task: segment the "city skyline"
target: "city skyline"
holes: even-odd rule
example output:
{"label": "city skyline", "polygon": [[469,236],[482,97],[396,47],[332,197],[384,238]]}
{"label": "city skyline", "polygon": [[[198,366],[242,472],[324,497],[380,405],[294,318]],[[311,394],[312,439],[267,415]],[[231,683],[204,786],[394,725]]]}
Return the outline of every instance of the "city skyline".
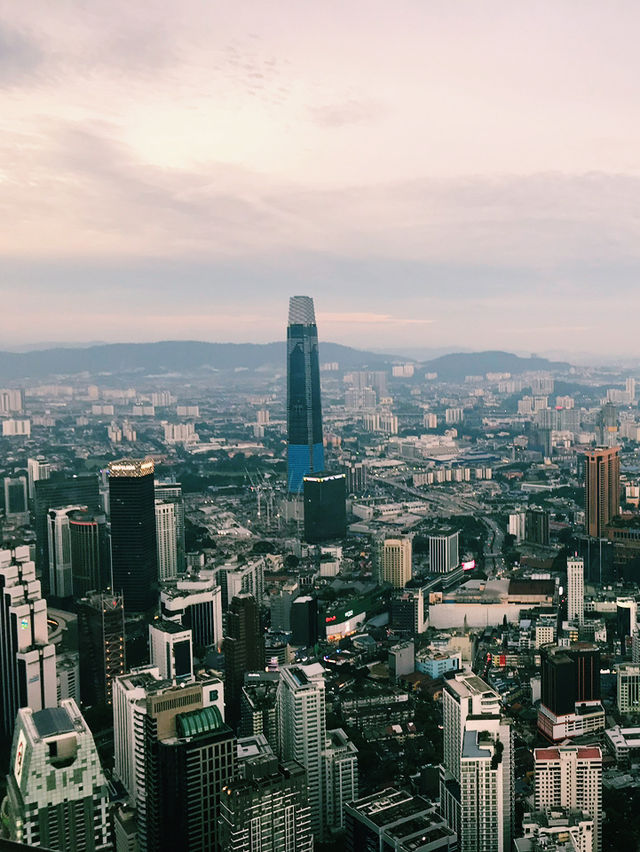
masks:
{"label": "city skyline", "polygon": [[[578,27],[572,6],[545,2],[534,7],[495,2],[459,9],[440,3],[405,2],[396,7],[352,1],[333,14],[284,1],[274,10],[250,1],[237,8],[153,0],[143,11],[122,3],[95,2],[88,8],[2,3],[3,162],[0,201],[7,225],[0,239],[4,305],[2,334],[7,346],[30,341],[94,339],[126,341],[168,339],[278,340],[283,297],[299,290],[323,298],[317,312],[324,339],[376,347],[473,345],[477,348],[595,351],[606,355],[631,353],[638,254],[636,185],[640,171],[640,126],[630,108],[639,69],[634,40],[640,12],[632,2],[619,3],[616,16],[595,2],[581,4]],[[615,329],[603,326],[600,305],[603,294],[624,308]]]}

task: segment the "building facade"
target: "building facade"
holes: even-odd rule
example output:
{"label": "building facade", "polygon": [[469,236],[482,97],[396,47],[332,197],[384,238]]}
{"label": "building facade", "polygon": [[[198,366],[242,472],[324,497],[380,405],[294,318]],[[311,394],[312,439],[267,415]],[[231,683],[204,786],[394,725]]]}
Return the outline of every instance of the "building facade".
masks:
{"label": "building facade", "polygon": [[585,530],[588,535],[595,538],[602,537],[604,528],[620,511],[620,463],[618,446],[608,448],[599,448],[585,451],[584,458],[585,516]]}

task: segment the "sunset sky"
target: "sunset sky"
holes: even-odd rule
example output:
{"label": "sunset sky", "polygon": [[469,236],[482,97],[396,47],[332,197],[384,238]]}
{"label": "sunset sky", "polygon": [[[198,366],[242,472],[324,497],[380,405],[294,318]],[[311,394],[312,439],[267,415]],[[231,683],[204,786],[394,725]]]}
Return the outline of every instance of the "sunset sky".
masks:
{"label": "sunset sky", "polygon": [[35,341],[196,339],[218,341],[268,341],[283,338],[289,294],[314,296],[321,339],[372,348],[422,346],[635,354],[640,300],[640,8],[638,2],[390,0],[220,2],[216,0],[0,0],[0,347]]}

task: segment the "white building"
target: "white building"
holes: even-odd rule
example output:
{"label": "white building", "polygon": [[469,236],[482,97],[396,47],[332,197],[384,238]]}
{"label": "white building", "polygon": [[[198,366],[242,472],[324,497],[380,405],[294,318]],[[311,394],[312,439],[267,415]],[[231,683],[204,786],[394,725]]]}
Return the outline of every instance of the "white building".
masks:
{"label": "white building", "polygon": [[161,582],[177,578],[178,573],[177,532],[177,527],[175,505],[174,501],[166,501],[155,498],[156,542],[158,570],[158,578]]}
{"label": "white building", "polygon": [[42,598],[40,582],[36,577],[35,563],[30,561],[29,546],[22,546],[12,550],[0,550],[0,649],[4,649],[0,656],[0,722],[7,737],[12,735],[18,709],[22,706],[28,706],[34,711],[57,706],[56,662],[54,645],[49,642],[46,601]]}
{"label": "white building", "polygon": [[568,620],[577,622],[581,626],[584,621],[584,561],[576,557],[569,557],[567,560],[567,593]]}
{"label": "white building", "polygon": [[599,852],[602,848],[602,754],[600,748],[595,746],[562,746],[534,749],[535,773],[535,805],[537,810],[549,812],[558,807],[579,809],[588,815],[594,821],[595,835],[594,852]]}
{"label": "white building", "polygon": [[448,533],[444,533],[437,535],[429,535],[430,571],[436,573],[447,573],[458,567],[460,563],[459,558],[459,531]]}
{"label": "white building", "polygon": [[161,588],[160,599],[162,616],[167,620],[173,621],[191,629],[194,643],[207,647],[213,645],[220,646],[223,637],[222,614],[222,588],[216,585],[212,578],[202,578],[186,577],[174,583],[166,584]]}
{"label": "white building", "polygon": [[190,629],[185,629],[174,622],[160,619],[149,625],[149,636],[150,664],[157,667],[162,678],[172,681],[177,680],[191,679],[193,675],[193,662],[192,633]]}
{"label": "white building", "polygon": [[28,497],[32,500],[35,496],[35,489],[34,484],[36,481],[45,480],[50,478],[50,465],[41,458],[36,459],[30,458],[28,460]]}
{"label": "white building", "polygon": [[523,510],[509,514],[509,523],[508,530],[509,534],[514,536],[517,544],[522,543],[525,539],[525,528],[526,514]]}
{"label": "white building", "polygon": [[173,424],[167,423],[163,423],[164,435],[165,442],[169,444],[187,443],[197,443],[199,439],[193,423]]}
{"label": "white building", "polygon": [[3,437],[13,437],[17,436],[30,437],[31,433],[31,421],[28,419],[9,419],[2,422],[2,433]]}
{"label": "white building", "polygon": [[74,700],[63,700],[61,706],[38,710],[24,708],[19,711],[13,742],[7,796],[3,809],[11,839],[30,846],[59,850],[63,852],[86,852],[111,849],[108,805],[109,801],[108,788],[91,732]]}
{"label": "white building", "polygon": [[617,669],[617,706],[619,711],[622,715],[635,714],[640,713],[640,665],[625,663],[620,663]]}
{"label": "white building", "polygon": [[389,583],[396,588],[402,588],[410,581],[412,574],[412,543],[409,537],[401,538],[388,538],[383,541],[380,557],[380,580],[385,583]]}

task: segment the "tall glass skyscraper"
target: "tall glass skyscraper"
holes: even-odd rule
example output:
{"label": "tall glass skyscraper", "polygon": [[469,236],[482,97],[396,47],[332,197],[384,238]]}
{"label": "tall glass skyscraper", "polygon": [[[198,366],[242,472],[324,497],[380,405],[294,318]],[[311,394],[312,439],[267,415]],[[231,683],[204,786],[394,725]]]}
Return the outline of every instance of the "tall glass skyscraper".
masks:
{"label": "tall glass skyscraper", "polygon": [[317,329],[312,298],[305,296],[290,297],[287,339],[287,372],[288,464],[288,493],[301,493],[303,489],[303,476],[324,470],[324,458]]}

